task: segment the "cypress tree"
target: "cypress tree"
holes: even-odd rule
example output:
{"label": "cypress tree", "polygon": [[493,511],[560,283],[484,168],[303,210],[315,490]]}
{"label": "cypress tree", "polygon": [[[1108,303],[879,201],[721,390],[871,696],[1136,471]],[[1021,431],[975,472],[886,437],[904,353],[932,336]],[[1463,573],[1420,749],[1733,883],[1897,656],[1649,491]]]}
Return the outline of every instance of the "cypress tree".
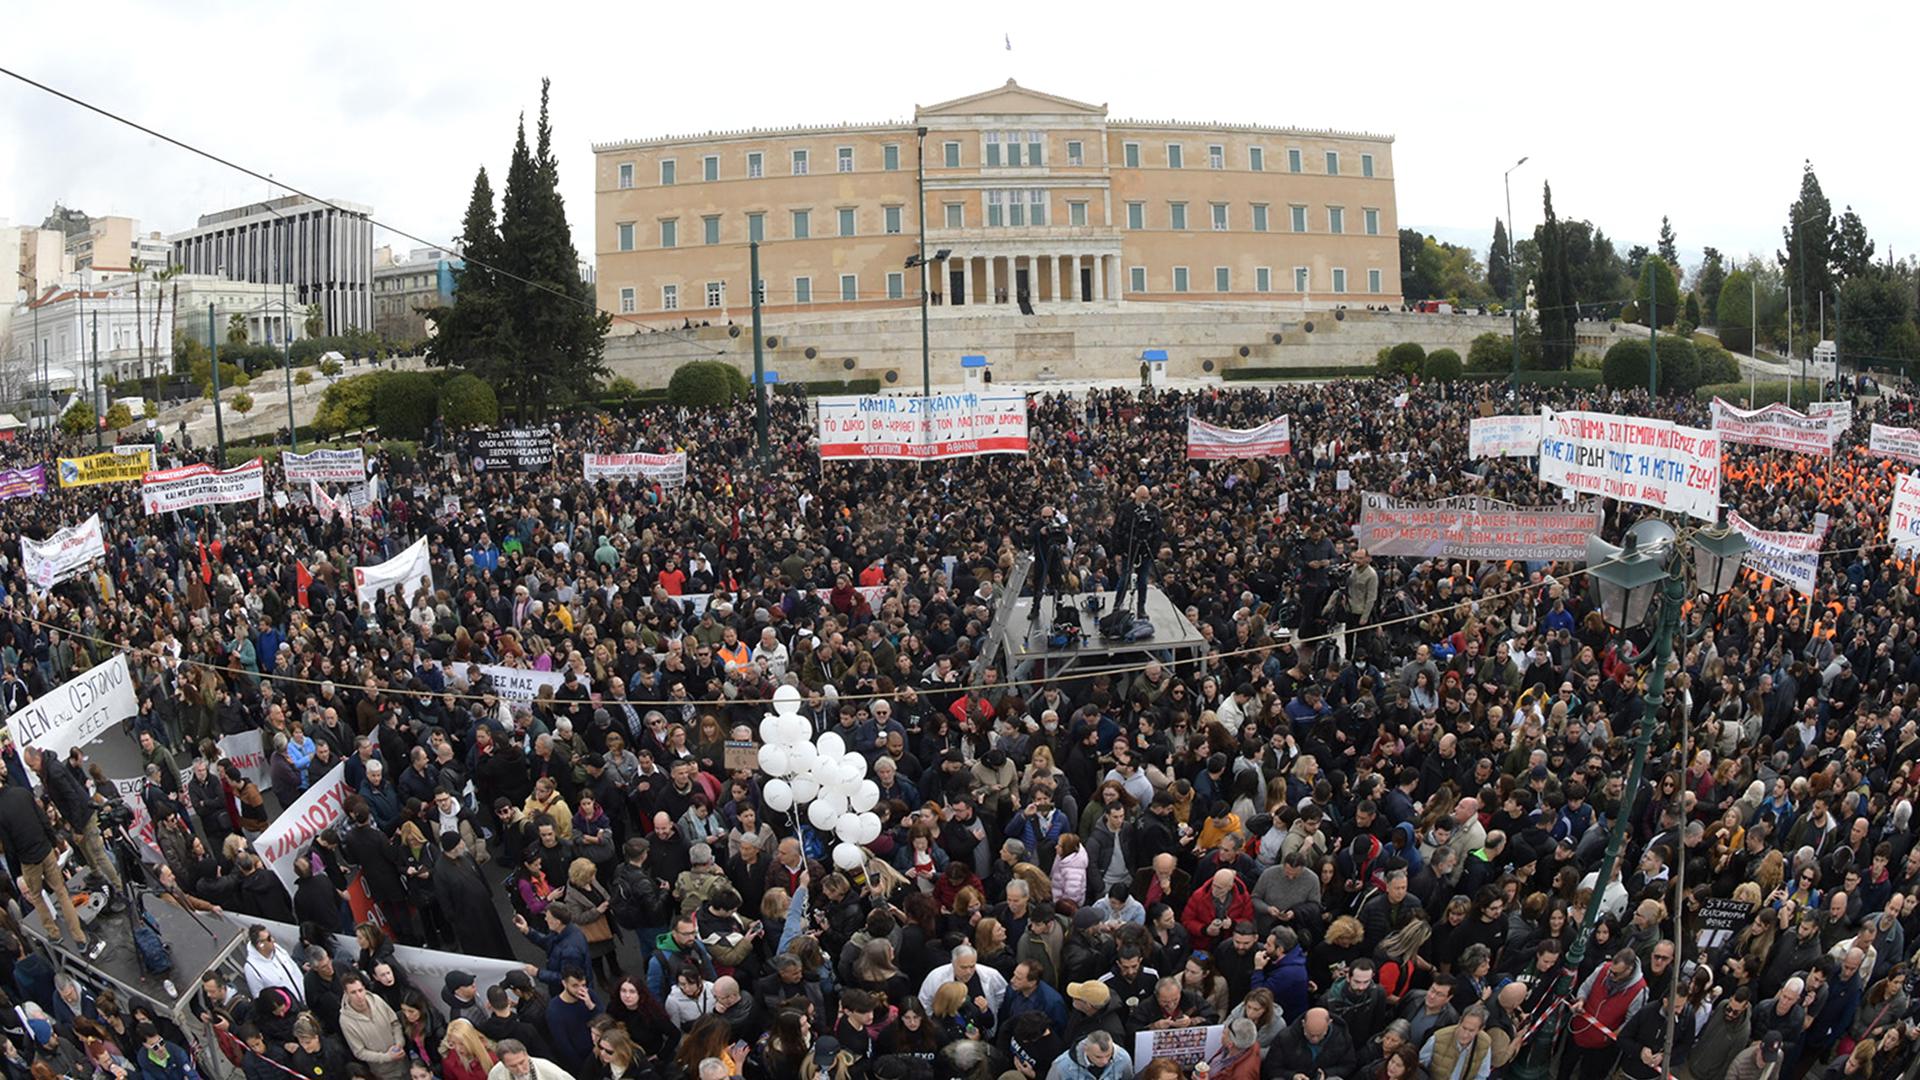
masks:
{"label": "cypress tree", "polygon": [[1540,254],[1540,267],[1536,297],[1540,325],[1543,365],[1551,371],[1570,367],[1574,351],[1575,294],[1569,271],[1564,239],[1552,202],[1550,183],[1544,186],[1544,218],[1535,235]]}

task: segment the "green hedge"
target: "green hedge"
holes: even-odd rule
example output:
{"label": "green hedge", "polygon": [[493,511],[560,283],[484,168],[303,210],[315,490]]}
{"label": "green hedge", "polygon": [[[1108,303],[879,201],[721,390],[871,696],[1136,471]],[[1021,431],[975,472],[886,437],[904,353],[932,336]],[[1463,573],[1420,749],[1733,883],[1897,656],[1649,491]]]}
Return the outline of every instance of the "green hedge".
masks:
{"label": "green hedge", "polygon": [[879,394],[882,390],[882,381],[878,376],[848,380],[821,380],[774,384],[775,392],[790,395],[804,393],[809,396],[836,395]]}
{"label": "green hedge", "polygon": [[[1783,403],[1787,401],[1790,384],[1788,380],[1767,380],[1756,384],[1747,382],[1731,382],[1703,385],[1695,389],[1694,394],[1699,402],[1709,402],[1717,396],[1731,404],[1740,405],[1751,396],[1758,398],[1742,408],[1759,408],[1772,403]],[[1793,399],[1804,407],[1805,401],[1805,391],[1794,393]]]}
{"label": "green hedge", "polygon": [[[354,441],[348,440],[310,441],[309,428],[300,431],[301,452],[306,453],[319,448],[345,449],[364,448],[370,457],[385,452],[397,458],[413,458],[419,454],[419,443],[411,440],[392,440]],[[229,464],[239,461],[236,451],[244,449],[246,457],[261,456],[269,466],[277,463],[281,455],[287,451],[285,444],[276,441],[280,435],[256,437],[229,443]]]}
{"label": "green hedge", "polygon": [[1455,350],[1448,348],[1441,348],[1428,353],[1423,363],[1422,372],[1423,378],[1428,381],[1449,381],[1460,378],[1463,373],[1463,366],[1461,358]]}
{"label": "green hedge", "polygon": [[1370,367],[1351,365],[1320,365],[1316,366],[1282,367],[1241,367],[1225,369],[1219,373],[1227,381],[1269,381],[1299,379],[1348,378],[1373,378],[1377,372]]}

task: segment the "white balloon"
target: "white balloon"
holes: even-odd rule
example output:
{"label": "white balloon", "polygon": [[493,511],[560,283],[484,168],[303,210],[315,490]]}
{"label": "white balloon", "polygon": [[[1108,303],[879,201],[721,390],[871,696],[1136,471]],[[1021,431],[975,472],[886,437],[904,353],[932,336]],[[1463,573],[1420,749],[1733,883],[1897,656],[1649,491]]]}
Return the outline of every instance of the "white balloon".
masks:
{"label": "white balloon", "polygon": [[790,753],[784,745],[776,744],[769,744],[761,747],[758,756],[758,762],[761,770],[771,776],[784,777],[790,773]]}
{"label": "white balloon", "polygon": [[821,797],[814,800],[808,807],[808,819],[817,829],[826,830],[833,828],[844,812],[844,803],[837,799],[826,797]]}
{"label": "white balloon", "polygon": [[795,802],[795,793],[792,787],[787,781],[780,779],[772,779],[763,787],[762,798],[769,810],[777,812],[785,812],[791,809]]}
{"label": "white balloon", "polygon": [[863,816],[877,805],[879,798],[879,791],[874,781],[862,779],[859,783],[855,791],[849,800],[851,808],[857,813]]}
{"label": "white balloon", "polygon": [[844,813],[838,819],[835,826],[835,831],[841,841],[854,842],[854,838],[858,836],[863,828],[859,815],[855,813]]}
{"label": "white balloon", "polygon": [[818,783],[804,774],[793,778],[790,782],[792,797],[790,804],[797,803],[808,803],[815,799],[819,792]]}
{"label": "white balloon", "polygon": [[818,761],[817,751],[811,744],[803,742],[789,747],[788,762],[791,772],[798,775],[806,775],[812,772]]}
{"label": "white balloon", "polygon": [[772,697],[774,711],[782,715],[791,716],[797,713],[800,709],[803,699],[799,690],[790,684],[783,684],[776,689]]}
{"label": "white balloon", "polygon": [[838,759],[848,752],[844,740],[837,732],[829,731],[819,736],[815,743],[817,750],[822,758],[831,759]]}
{"label": "white balloon", "polygon": [[762,742],[766,744],[776,744],[784,742],[783,736],[784,726],[782,718],[769,714],[763,718],[758,728]]}
{"label": "white balloon", "polygon": [[810,721],[806,718],[801,716],[787,716],[785,720],[785,728],[783,734],[783,741],[791,746],[812,745],[812,729]]}
{"label": "white balloon", "polygon": [[870,811],[858,815],[859,820],[863,826],[860,843],[865,844],[871,843],[880,836],[882,829],[880,820],[877,814]]}
{"label": "white balloon", "polygon": [[843,841],[834,847],[832,855],[834,865],[841,870],[850,871],[859,867],[864,859],[864,855],[861,849],[853,843]]}
{"label": "white balloon", "polygon": [[855,752],[850,752],[842,756],[840,764],[840,775],[852,782],[856,783],[866,778],[868,767],[864,756]]}

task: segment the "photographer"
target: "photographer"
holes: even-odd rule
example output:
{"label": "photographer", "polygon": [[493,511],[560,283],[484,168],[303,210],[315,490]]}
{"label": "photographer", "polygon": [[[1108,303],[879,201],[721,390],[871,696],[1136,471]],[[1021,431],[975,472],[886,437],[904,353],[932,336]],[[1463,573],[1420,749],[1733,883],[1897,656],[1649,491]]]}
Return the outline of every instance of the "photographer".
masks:
{"label": "photographer", "polygon": [[119,893],[125,888],[117,868],[106,850],[99,824],[96,804],[88,793],[85,781],[79,772],[56,755],[46,754],[36,747],[26,746],[22,755],[26,765],[38,775],[49,798],[69,827],[75,842],[91,865],[106,877],[112,886],[111,902],[115,911],[125,904]]}
{"label": "photographer", "polygon": [[1116,614],[1124,611],[1129,586],[1136,591],[1136,615],[1145,618],[1146,591],[1156,553],[1163,531],[1163,521],[1159,508],[1149,502],[1150,492],[1147,486],[1141,485],[1134,489],[1131,501],[1116,512],[1114,527],[1115,550],[1118,557],[1117,580],[1113,610]]}
{"label": "photographer", "polygon": [[1050,503],[1042,508],[1033,528],[1032,545],[1035,556],[1033,571],[1033,597],[1037,604],[1054,589],[1055,579],[1062,573],[1064,556],[1071,552],[1072,547],[1067,517]]}

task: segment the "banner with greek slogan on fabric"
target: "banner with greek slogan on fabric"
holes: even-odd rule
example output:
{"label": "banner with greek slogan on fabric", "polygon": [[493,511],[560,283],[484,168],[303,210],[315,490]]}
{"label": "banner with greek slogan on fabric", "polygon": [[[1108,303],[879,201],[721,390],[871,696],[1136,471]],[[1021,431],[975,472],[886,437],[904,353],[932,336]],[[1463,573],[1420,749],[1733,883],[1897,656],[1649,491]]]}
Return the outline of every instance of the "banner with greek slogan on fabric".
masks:
{"label": "banner with greek slogan on fabric", "polygon": [[100,516],[96,513],[79,525],[64,527],[45,540],[39,541],[23,536],[20,543],[23,569],[29,581],[37,592],[44,593],[56,585],[72,578],[93,561],[105,557],[105,549]]}
{"label": "banner with greek slogan on fabric", "polygon": [[1558,412],[1542,409],[1542,443],[1538,460],[1539,480],[1584,496],[1597,496],[1684,513],[1709,523],[1717,521],[1721,490],[1720,445],[1717,433],[1660,420],[1593,412]]}
{"label": "banner with greek slogan on fabric", "polygon": [[1743,566],[1758,573],[1787,583],[1803,594],[1812,596],[1819,565],[1823,532],[1800,533],[1758,529],[1734,511],[1729,509],[1727,516],[1728,525],[1747,539],[1751,547],[1743,559]]}
{"label": "banner with greek slogan on fabric", "polygon": [[1540,415],[1493,415],[1471,418],[1469,428],[1469,457],[1475,459],[1490,457],[1532,457],[1538,454],[1541,439],[1542,421]]}

